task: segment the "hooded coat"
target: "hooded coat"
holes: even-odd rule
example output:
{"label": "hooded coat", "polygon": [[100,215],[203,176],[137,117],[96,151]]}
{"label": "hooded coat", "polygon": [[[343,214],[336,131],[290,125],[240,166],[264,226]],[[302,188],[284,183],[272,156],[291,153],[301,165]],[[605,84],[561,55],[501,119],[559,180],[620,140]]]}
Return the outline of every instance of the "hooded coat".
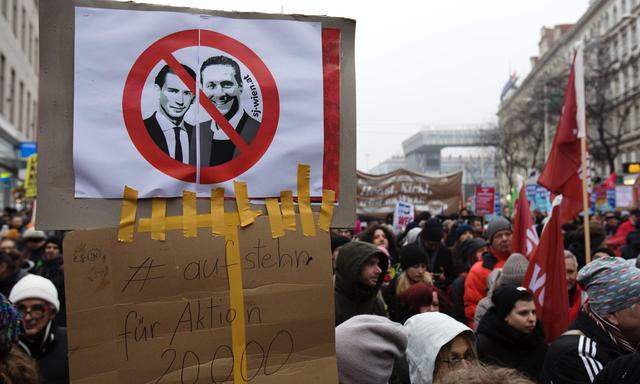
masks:
{"label": "hooded coat", "polygon": [[[375,246],[369,243],[355,241],[349,243],[341,248],[336,262],[335,289],[334,293],[335,307],[335,318],[336,326],[356,315],[370,314],[387,317],[385,306],[378,294],[388,267],[387,257]],[[364,284],[359,280],[363,266],[368,259],[375,254],[382,260],[379,264],[381,271],[376,286],[371,287]]]}
{"label": "hooded coat", "polygon": [[442,347],[453,340],[457,336],[465,332],[472,333],[471,329],[463,324],[444,314],[437,312],[429,312],[420,314],[412,317],[405,323],[408,333],[408,343],[406,353],[406,357],[409,369],[411,384],[431,384],[433,380],[436,359]]}
{"label": "hooded coat", "polygon": [[518,370],[533,380],[537,380],[542,368],[547,348],[542,327],[540,322],[536,322],[536,327],[531,334],[525,334],[508,325],[504,320],[499,317],[494,307],[491,307],[482,318],[477,329],[477,348],[480,361],[487,364],[497,365]]}

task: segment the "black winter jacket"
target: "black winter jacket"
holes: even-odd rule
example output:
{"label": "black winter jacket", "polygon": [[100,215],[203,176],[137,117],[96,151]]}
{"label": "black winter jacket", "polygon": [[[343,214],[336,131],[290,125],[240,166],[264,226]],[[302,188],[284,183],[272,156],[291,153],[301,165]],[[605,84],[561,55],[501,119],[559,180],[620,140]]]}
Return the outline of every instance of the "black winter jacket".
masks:
{"label": "black winter jacket", "polygon": [[596,324],[585,312],[581,311],[570,329],[552,343],[546,356],[542,372],[543,384],[575,384],[592,383],[600,371],[611,361],[628,353],[628,352],[615,344],[605,331]]}
{"label": "black winter jacket", "polygon": [[340,251],[336,261],[335,290],[334,294],[335,306],[335,320],[336,326],[356,315],[369,314],[383,316],[387,316],[384,303],[378,295],[381,286],[388,267],[387,261],[379,264],[382,270],[375,287],[369,287],[360,282],[360,275],[364,264],[372,255],[379,254],[382,258],[387,258],[377,247],[369,243],[357,241],[344,246]]}
{"label": "black winter jacket", "polygon": [[531,334],[525,334],[508,325],[504,320],[499,318],[494,308],[490,308],[482,318],[477,328],[477,348],[480,361],[487,364],[497,365],[518,370],[532,379],[537,380],[544,361],[547,348],[542,327],[539,321]]}
{"label": "black winter jacket", "polygon": [[69,383],[69,374],[68,351],[67,332],[66,328],[59,327],[52,323],[49,332],[47,332],[36,342],[21,338],[19,344],[25,351],[25,352],[36,360],[42,377],[42,384],[65,384]]}

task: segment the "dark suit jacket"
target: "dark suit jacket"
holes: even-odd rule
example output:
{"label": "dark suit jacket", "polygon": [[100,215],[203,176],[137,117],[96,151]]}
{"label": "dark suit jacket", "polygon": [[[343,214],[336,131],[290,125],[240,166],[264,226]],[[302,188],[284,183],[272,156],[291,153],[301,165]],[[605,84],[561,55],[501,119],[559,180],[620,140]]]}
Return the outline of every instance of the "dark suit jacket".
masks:
{"label": "dark suit jacket", "polygon": [[[200,124],[200,161],[201,167],[205,167],[210,166],[211,153],[212,149],[213,135],[211,128],[212,121],[206,121],[201,123]],[[240,120],[236,129],[240,131],[240,136],[244,139],[247,144],[251,144],[258,132],[261,123],[258,121],[250,117],[246,112],[242,111],[243,115]],[[233,153],[233,157],[228,159],[227,162],[238,156],[240,152],[237,147],[236,147]]]}
{"label": "dark suit jacket", "polygon": [[[144,120],[147,131],[157,146],[166,154],[171,157],[169,153],[167,143],[163,132],[157,120],[155,111],[150,117]],[[196,138],[194,126],[190,125],[185,122],[184,124],[188,137],[188,142],[189,164],[195,166],[197,157],[196,146]]]}

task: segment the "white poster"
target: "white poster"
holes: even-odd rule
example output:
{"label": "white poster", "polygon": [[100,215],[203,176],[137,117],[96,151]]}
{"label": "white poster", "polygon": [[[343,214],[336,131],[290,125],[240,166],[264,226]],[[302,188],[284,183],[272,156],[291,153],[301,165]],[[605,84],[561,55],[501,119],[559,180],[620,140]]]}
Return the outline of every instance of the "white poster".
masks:
{"label": "white poster", "polygon": [[81,198],[120,198],[125,184],[137,190],[140,198],[181,196],[183,189],[197,191],[199,196],[208,197],[212,188],[224,187],[227,196],[233,195],[233,180],[248,182],[250,196],[255,198],[277,196],[284,190],[296,190],[297,164],[311,165],[311,196],[322,196],[323,130],[323,80],[321,23],[274,20],[252,20],[170,12],[114,10],[76,7],[75,27],[74,127],[73,150],[75,177],[75,196]]}
{"label": "white poster", "polygon": [[413,204],[408,203],[401,201],[397,201],[396,206],[393,217],[393,226],[395,230],[399,232],[403,231],[410,222],[414,220],[414,208]]}
{"label": "white poster", "polygon": [[633,195],[633,186],[619,185],[615,187],[615,197],[616,207],[625,208],[630,208],[634,206]]}

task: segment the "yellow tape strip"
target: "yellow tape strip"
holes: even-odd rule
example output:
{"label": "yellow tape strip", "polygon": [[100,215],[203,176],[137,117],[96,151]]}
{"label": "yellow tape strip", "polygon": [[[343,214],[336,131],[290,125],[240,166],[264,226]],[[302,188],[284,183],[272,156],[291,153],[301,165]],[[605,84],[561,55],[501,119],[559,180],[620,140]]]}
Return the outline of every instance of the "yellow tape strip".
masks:
{"label": "yellow tape strip", "polygon": [[285,235],[283,223],[283,220],[278,201],[277,199],[266,199],[265,203],[269,219],[272,237],[273,239],[281,237]]}
{"label": "yellow tape strip", "polygon": [[289,190],[290,191],[281,191],[281,204],[283,225],[285,230],[296,231],[296,223],[294,205],[293,196],[293,192]]}
{"label": "yellow tape strip", "polygon": [[310,203],[310,165],[300,164],[298,166],[298,176],[297,180],[298,192],[298,205],[300,214],[303,236],[314,236],[316,235],[314,219]]}
{"label": "yellow tape strip", "polygon": [[123,197],[118,233],[118,241],[123,242],[133,242],[134,229],[137,207],[138,191],[127,186],[125,186]]}
{"label": "yellow tape strip", "polygon": [[152,222],[152,234],[151,236],[153,240],[165,241],[166,237],[165,230],[166,204],[166,200],[162,198],[154,198],[152,201],[152,214],[151,218]]}
{"label": "yellow tape strip", "polygon": [[196,194],[197,193],[185,190],[183,193],[183,229],[184,237],[197,237],[197,230],[196,203]]}
{"label": "yellow tape strip", "polygon": [[330,231],[330,227],[334,209],[335,191],[331,190],[324,189],[320,215],[318,225],[320,229],[326,232]]}
{"label": "yellow tape strip", "polygon": [[210,210],[211,218],[211,231],[212,235],[216,236],[220,236],[224,235],[225,228],[224,197],[224,188],[217,188],[211,190],[211,206]]}
{"label": "yellow tape strip", "polygon": [[232,338],[232,347],[234,358],[234,384],[246,383],[247,373],[247,358],[243,359],[243,352],[246,345],[245,316],[243,290],[242,270],[240,256],[238,233],[238,229],[237,225],[226,225],[225,230],[226,254],[227,270],[229,281],[230,309],[234,310],[237,316],[232,322],[231,326]]}
{"label": "yellow tape strip", "polygon": [[[184,228],[183,221],[183,216],[170,216],[165,218],[165,231],[179,230]],[[152,232],[152,218],[141,218],[138,222],[137,232],[142,233],[148,233]],[[197,228],[211,228],[211,217],[210,213],[196,215]],[[232,224],[239,225],[239,217],[237,211],[225,212],[225,224]]]}
{"label": "yellow tape strip", "polygon": [[246,182],[234,181],[234,189],[236,201],[240,218],[240,223],[241,227],[245,227],[251,224],[256,220],[254,219],[262,213],[258,211],[251,210],[248,197],[248,193],[247,186]]}

